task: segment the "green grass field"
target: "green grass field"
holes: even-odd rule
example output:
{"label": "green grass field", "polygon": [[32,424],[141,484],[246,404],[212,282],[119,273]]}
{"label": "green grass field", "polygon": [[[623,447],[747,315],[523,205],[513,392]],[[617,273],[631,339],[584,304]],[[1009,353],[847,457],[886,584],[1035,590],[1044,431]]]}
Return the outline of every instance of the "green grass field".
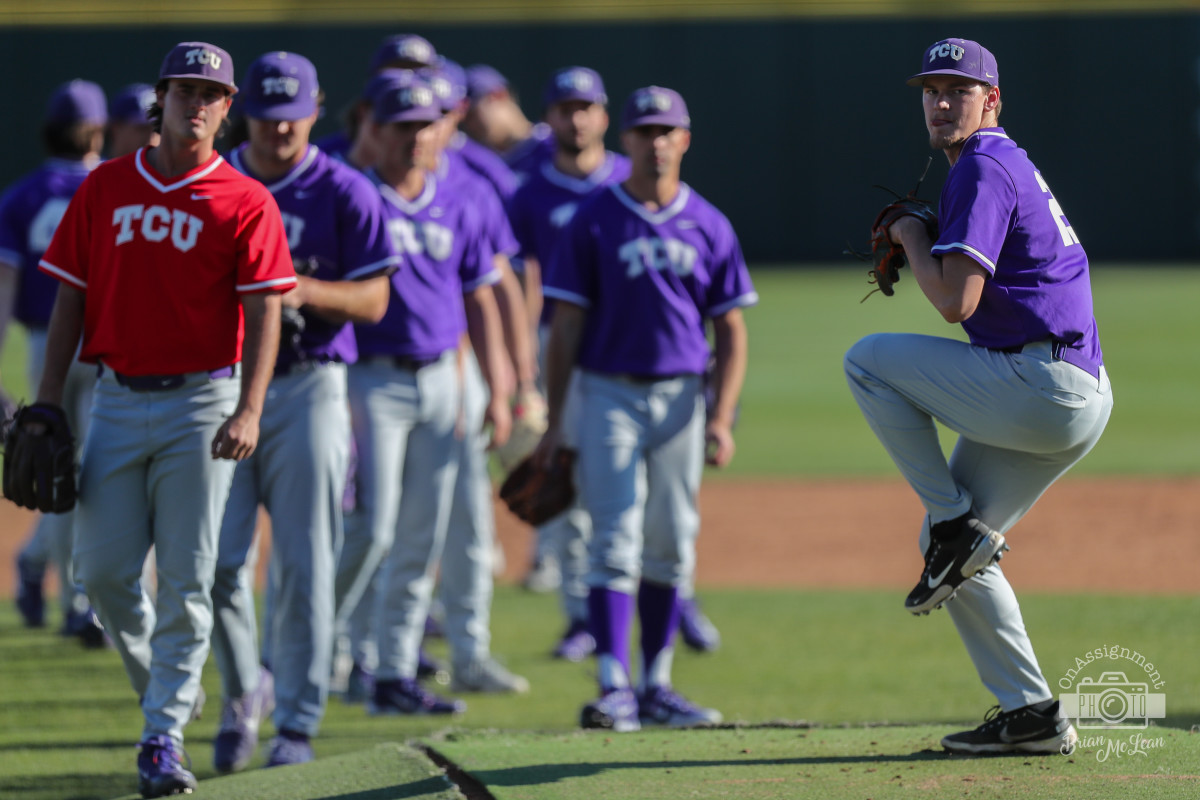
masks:
{"label": "green grass field", "polygon": [[[900,798],[942,796],[1029,798],[1191,798],[1200,792],[1200,739],[1191,729],[1200,722],[1200,596],[1030,595],[1021,601],[1044,673],[1053,684],[1092,649],[1114,644],[1142,652],[1160,671],[1167,716],[1140,734],[1155,745],[1136,752],[1110,750],[1139,731],[1083,731],[1095,740],[1071,757],[949,758],[937,746],[941,735],[979,723],[992,700],[979,682],[946,615],[914,620],[904,613],[896,592],[705,590],[706,608],[724,633],[724,647],[714,655],[677,654],[675,682],[696,700],[720,707],[732,725],[718,730],[607,735],[576,731],[577,708],[595,691],[590,666],[553,662],[547,655],[560,625],[555,599],[501,586],[495,599],[493,650],[535,686],[524,698],[471,697],[468,714],[456,720],[371,718],[360,708],[331,701],[313,765],[217,778],[211,768],[211,740],[217,726],[219,679],[211,663],[203,678],[211,700],[205,718],[188,728],[188,751],[202,783],[199,796],[235,800],[458,798],[430,754],[460,764],[496,798]],[[957,335],[926,306],[910,279],[899,284],[897,296],[858,302],[867,289],[864,269],[852,264],[834,269],[756,271],[761,306],[749,312],[751,364],[732,475],[818,477],[893,475],[894,470],[862,421],[841,376],[841,354],[858,337],[881,329]],[[3,602],[0,616],[0,799],[51,800],[126,797],[135,787],[134,757],[142,717],[115,653],[83,651],[47,631],[23,631],[9,602]],[[1195,270],[1101,266],[1095,269],[1095,301],[1117,406],[1105,438],[1072,475],[1193,475],[1200,471],[1200,416],[1194,412],[1200,374],[1192,299],[1200,294],[1200,276]],[[10,394],[26,397],[19,331],[7,340],[0,365]],[[1107,665],[1136,676],[1124,661]]]}

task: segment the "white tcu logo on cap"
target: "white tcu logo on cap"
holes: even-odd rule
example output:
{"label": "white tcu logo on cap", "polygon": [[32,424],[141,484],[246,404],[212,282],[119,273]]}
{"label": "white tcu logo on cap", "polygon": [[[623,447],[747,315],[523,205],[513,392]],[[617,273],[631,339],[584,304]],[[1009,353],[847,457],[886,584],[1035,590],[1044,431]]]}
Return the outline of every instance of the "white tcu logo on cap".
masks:
{"label": "white tcu logo on cap", "polygon": [[964,47],[947,43],[944,43],[939,46],[932,47],[929,52],[929,61],[932,62],[937,58],[942,58],[949,57],[956,61],[961,60],[965,53]]}
{"label": "white tcu logo on cap", "polygon": [[397,47],[397,57],[404,58],[414,61],[424,63],[431,60],[431,55],[429,46],[423,42],[416,40],[407,40],[399,43]]}
{"label": "white tcu logo on cap", "polygon": [[432,91],[425,87],[402,88],[398,93],[398,100],[402,106],[411,107],[424,107],[433,105],[434,99]]}
{"label": "white tcu logo on cap", "polygon": [[559,88],[565,90],[587,91],[592,88],[593,81],[591,76],[586,73],[579,71],[569,71],[563,73],[558,76],[557,83]]}
{"label": "white tcu logo on cap", "polygon": [[637,109],[642,112],[652,110],[663,112],[670,110],[671,106],[671,100],[669,96],[656,92],[645,92],[638,97],[636,101]]}
{"label": "white tcu logo on cap", "polygon": [[220,69],[222,59],[219,55],[206,49],[194,49],[186,52],[186,63],[190,65],[197,64],[205,65],[206,64],[211,65],[213,69]]}
{"label": "white tcu logo on cap", "polygon": [[139,106],[145,110],[148,110],[156,104],[157,98],[155,91],[152,89],[148,89],[139,94],[138,99]]}
{"label": "white tcu logo on cap", "polygon": [[283,94],[289,97],[296,97],[299,91],[300,83],[299,79],[292,77],[281,76],[277,77],[265,77],[262,81],[262,86],[263,94],[268,96],[271,95]]}
{"label": "white tcu logo on cap", "polygon": [[434,92],[439,98],[449,98],[451,95],[451,85],[449,81],[443,77],[435,77],[430,82]]}

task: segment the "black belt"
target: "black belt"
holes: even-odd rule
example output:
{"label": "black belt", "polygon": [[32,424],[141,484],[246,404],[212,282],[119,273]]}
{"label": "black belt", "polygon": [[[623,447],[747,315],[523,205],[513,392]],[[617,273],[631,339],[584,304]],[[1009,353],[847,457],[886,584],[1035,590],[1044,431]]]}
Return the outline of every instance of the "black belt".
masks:
{"label": "black belt", "polygon": [[404,355],[380,355],[370,356],[363,360],[372,361],[377,361],[389,364],[403,370],[415,372],[441,361],[443,353],[439,355],[427,358],[421,358]]}
{"label": "black belt", "polygon": [[[1067,343],[1051,339],[1051,350],[1052,358],[1072,365],[1083,370],[1098,379],[1101,366],[1084,357],[1077,349],[1070,347]],[[1047,340],[1038,340],[1038,341],[1000,348],[991,348],[1001,352],[1012,354],[1017,354],[1023,352],[1024,348],[1030,345],[1039,344]]]}
{"label": "black belt", "polygon": [[[126,376],[111,369],[116,383],[133,391],[145,392],[166,391],[183,387],[191,378],[205,374],[209,380],[232,377],[235,373],[235,366],[231,365],[214,371],[168,375],[150,375]],[[101,375],[105,368],[100,366]]]}
{"label": "black belt", "polygon": [[622,373],[615,374],[613,377],[633,383],[640,384],[649,384],[689,377],[697,377],[697,373],[680,372],[682,373],[676,373],[661,375]]}
{"label": "black belt", "polygon": [[276,366],[272,377],[283,377],[295,372],[306,370],[332,363],[340,363],[338,359],[317,358],[319,359],[303,359]]}

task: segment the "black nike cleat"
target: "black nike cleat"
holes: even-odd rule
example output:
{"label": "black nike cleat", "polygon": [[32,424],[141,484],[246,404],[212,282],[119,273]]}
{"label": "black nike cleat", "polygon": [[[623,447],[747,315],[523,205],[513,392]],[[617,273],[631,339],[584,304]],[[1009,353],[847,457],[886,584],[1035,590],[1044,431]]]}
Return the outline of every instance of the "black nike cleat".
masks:
{"label": "black nike cleat", "polygon": [[985,722],[976,729],[945,736],[940,742],[947,752],[958,754],[993,754],[1017,752],[1070,755],[1079,739],[1071,722],[1059,715],[1059,702],[1055,701],[1039,711],[1045,703],[1025,706],[1008,712],[1001,712],[999,706],[993,707],[985,717]]}
{"label": "black nike cleat", "polygon": [[932,527],[929,546],[925,554],[925,566],[919,582],[906,599],[905,608],[914,614],[926,614],[939,607],[953,596],[961,584],[1000,559],[1008,548],[1003,535],[990,529],[977,519],[964,515],[956,519],[936,524]]}

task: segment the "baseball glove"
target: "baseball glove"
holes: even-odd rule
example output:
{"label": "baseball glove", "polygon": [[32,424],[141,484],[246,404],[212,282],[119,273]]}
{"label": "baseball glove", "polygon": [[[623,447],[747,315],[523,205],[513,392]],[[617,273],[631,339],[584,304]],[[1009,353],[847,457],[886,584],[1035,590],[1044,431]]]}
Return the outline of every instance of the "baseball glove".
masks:
{"label": "baseball glove", "polygon": [[870,252],[866,253],[850,250],[851,254],[872,263],[872,269],[868,272],[869,282],[877,287],[865,296],[863,301],[877,290],[887,296],[894,295],[894,284],[900,280],[899,271],[908,262],[902,246],[892,241],[888,233],[889,227],[902,218],[908,216],[915,217],[924,224],[931,241],[936,241],[938,234],[938,219],[936,213],[929,203],[919,199],[916,194],[928,170],[928,164],[916,186],[908,195],[902,196],[892,190],[878,186],[894,195],[896,199],[887,204],[879,213],[871,227]]}
{"label": "baseball glove", "polygon": [[64,411],[53,404],[37,403],[30,406],[18,408],[4,431],[3,480],[3,495],[18,505],[33,510],[52,513],[64,513],[74,508],[76,499],[75,466],[75,444]]}
{"label": "baseball glove", "polygon": [[531,456],[524,459],[515,467],[501,486],[500,496],[513,514],[523,521],[533,526],[539,526],[559,515],[574,503],[575,492],[572,473],[575,452],[561,448],[555,452],[552,464],[548,469],[535,463]]}
{"label": "baseball glove", "polygon": [[544,399],[536,391],[519,397],[512,408],[513,424],[509,438],[504,444],[494,449],[498,462],[505,472],[510,472],[535,449],[547,429],[547,408]]}

